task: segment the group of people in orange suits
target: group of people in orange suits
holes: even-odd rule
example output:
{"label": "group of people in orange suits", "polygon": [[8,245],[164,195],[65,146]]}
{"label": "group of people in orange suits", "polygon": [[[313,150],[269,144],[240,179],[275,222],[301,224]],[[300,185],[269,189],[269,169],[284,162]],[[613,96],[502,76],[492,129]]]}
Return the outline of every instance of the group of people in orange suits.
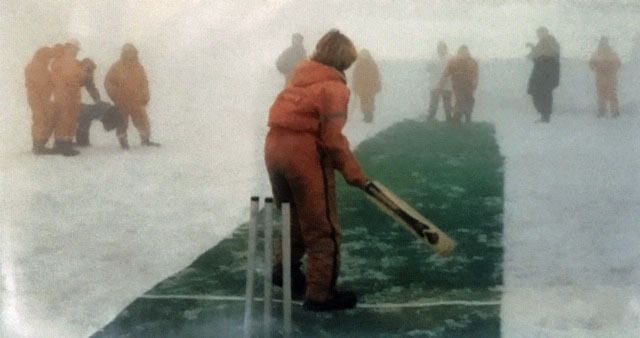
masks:
{"label": "group of people in orange suits", "polygon": [[[149,101],[149,91],[147,78],[143,67],[139,62],[137,49],[131,44],[124,44],[121,57],[110,69],[105,79],[105,88],[114,105],[112,110],[109,104],[101,100],[99,92],[94,82],[95,63],[89,57],[81,61],[76,60],[81,44],[76,40],[70,40],[64,44],[57,44],[52,47],[43,47],[37,50],[32,59],[25,69],[25,80],[28,102],[32,111],[32,129],[33,153],[38,155],[47,154],[60,154],[66,156],[74,156],[80,153],[74,147],[88,145],[88,130],[86,126],[79,127],[79,121],[87,120],[86,116],[91,115],[96,118],[102,118],[106,129],[115,128],[122,148],[128,150],[127,129],[129,115],[140,134],[143,146],[160,146],[150,140],[150,127],[146,107]],[[96,110],[94,106],[82,104],[81,90],[84,86],[96,105],[107,109],[99,109],[99,116],[92,115]],[[47,148],[46,144],[53,135],[54,141],[53,148]]]}

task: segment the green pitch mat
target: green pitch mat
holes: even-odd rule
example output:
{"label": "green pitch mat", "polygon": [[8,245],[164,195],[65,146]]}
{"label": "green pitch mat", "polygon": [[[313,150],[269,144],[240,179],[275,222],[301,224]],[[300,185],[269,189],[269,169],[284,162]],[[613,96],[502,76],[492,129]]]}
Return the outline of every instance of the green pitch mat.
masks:
{"label": "green pitch mat", "polygon": [[[393,126],[361,144],[355,153],[367,174],[380,181],[412,205],[458,242],[458,248],[449,258],[435,257],[428,248],[368,201],[362,192],[339,181],[338,196],[341,223],[344,230],[343,259],[339,285],[361,294],[359,308],[333,313],[305,313],[298,303],[293,306],[293,337],[496,337],[500,335],[500,306],[502,275],[503,160],[495,140],[493,126],[484,123],[456,126],[443,123],[404,121]],[[247,224],[242,224],[231,236],[203,254],[188,267],[163,281],[131,304],[93,337],[241,337],[243,324],[247,233]],[[281,310],[277,301],[273,306],[273,337],[281,335]],[[262,301],[257,299],[254,310],[254,332],[261,333]],[[262,267],[259,263],[255,295],[262,296]],[[281,298],[280,290],[275,288],[273,297]],[[258,253],[263,249],[259,241]]]}

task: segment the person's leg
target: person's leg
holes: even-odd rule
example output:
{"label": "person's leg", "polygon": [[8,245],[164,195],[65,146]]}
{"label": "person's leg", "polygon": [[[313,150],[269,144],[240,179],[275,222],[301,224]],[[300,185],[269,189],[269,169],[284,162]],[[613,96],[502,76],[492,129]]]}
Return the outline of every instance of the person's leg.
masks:
{"label": "person's leg", "polygon": [[598,108],[598,117],[605,117],[606,115],[607,97],[605,88],[599,87],[597,89],[597,94],[598,98],[597,102]]}
{"label": "person's leg", "polygon": [[373,113],[375,109],[374,97],[370,95],[363,95],[365,96],[361,96],[361,109],[364,115],[364,121],[370,124],[373,120]]}
{"label": "person's leg", "polygon": [[439,90],[437,89],[432,89],[431,91],[429,108],[428,109],[428,115],[427,120],[430,121],[434,120],[436,115],[439,104],[440,95],[441,95]]}
{"label": "person's leg", "polygon": [[52,102],[48,99],[39,97],[29,92],[28,101],[32,111],[32,124],[31,133],[33,145],[32,152],[37,155],[52,153],[51,149],[46,148],[45,146],[51,134],[51,130],[49,126],[53,108]]}
{"label": "person's leg", "polygon": [[136,106],[131,108],[131,119],[134,125],[140,134],[141,142],[142,146],[161,146],[158,143],[150,141],[150,133],[151,135],[150,125],[147,112],[144,106]]}
{"label": "person's leg", "polygon": [[116,128],[116,135],[118,139],[120,145],[122,150],[128,150],[129,148],[128,140],[127,135],[129,116],[129,111],[126,107],[122,106],[117,106],[116,109],[121,114],[121,118],[120,122]]}
{"label": "person's leg", "polygon": [[79,154],[78,150],[73,149],[72,141],[75,135],[77,124],[77,119],[81,109],[81,100],[79,88],[66,88],[64,92],[64,96],[61,101],[61,110],[54,130],[55,136],[55,143],[54,148],[61,154],[65,156],[74,156]]}
{"label": "person's leg", "polygon": [[446,121],[451,121],[453,112],[452,101],[452,92],[448,90],[443,90],[441,91],[442,95],[444,108]]}

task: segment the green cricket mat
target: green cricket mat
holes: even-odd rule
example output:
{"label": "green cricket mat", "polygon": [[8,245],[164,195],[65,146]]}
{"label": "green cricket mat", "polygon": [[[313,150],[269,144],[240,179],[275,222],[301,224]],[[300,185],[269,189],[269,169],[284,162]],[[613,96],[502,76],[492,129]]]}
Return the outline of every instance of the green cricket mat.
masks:
{"label": "green cricket mat", "polygon": [[[304,312],[299,301],[292,306],[293,337],[500,337],[500,306],[503,275],[503,160],[496,142],[494,127],[486,122],[455,125],[442,122],[420,122],[405,119],[360,144],[355,153],[367,174],[383,183],[457,242],[456,250],[448,257],[438,257],[423,243],[368,201],[361,190],[349,186],[338,178],[337,193],[340,219],[344,234],[341,271],[338,286],[359,294],[359,303],[356,309],[326,313]],[[232,235],[199,256],[190,266],[161,282],[129,305],[110,323],[94,334],[93,338],[120,337],[242,337],[243,331],[248,224],[241,224]],[[261,259],[257,259],[255,293],[252,323],[253,337],[261,337],[263,332],[262,278],[264,269]],[[272,308],[271,337],[282,337],[282,290],[275,287]],[[257,247],[258,257],[262,257],[263,236],[259,236]],[[278,238],[279,219],[277,214],[274,238]],[[257,225],[262,228],[262,212]]]}

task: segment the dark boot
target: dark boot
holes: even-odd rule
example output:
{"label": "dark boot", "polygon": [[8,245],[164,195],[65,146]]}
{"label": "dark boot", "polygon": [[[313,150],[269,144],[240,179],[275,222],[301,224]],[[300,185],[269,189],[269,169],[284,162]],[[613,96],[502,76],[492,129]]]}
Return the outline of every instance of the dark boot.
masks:
{"label": "dark boot", "polygon": [[155,142],[150,141],[149,138],[150,137],[145,137],[141,136],[141,145],[144,146],[149,146],[160,147],[160,144]]}
{"label": "dark boot", "polygon": [[34,155],[39,155],[56,154],[56,152],[51,149],[45,147],[46,141],[33,141],[33,144],[32,151]]}
{"label": "dark boot", "polygon": [[129,150],[129,146],[127,136],[126,134],[122,135],[118,135],[119,144],[120,144],[122,150]]}
{"label": "dark boot", "polygon": [[306,300],[303,304],[303,309],[306,311],[320,312],[335,311],[340,310],[351,309],[355,307],[357,303],[357,297],[354,292],[346,291],[334,291],[325,302],[318,302],[310,300]]}
{"label": "dark boot", "polygon": [[78,129],[76,132],[76,145],[81,147],[85,147],[90,145],[89,138],[89,131],[87,130],[82,130]]}
{"label": "dark boot", "polygon": [[[292,297],[295,299],[301,299],[304,295],[306,291],[306,279],[305,275],[301,272],[301,263],[292,264],[291,271],[291,283]],[[283,287],[283,268],[281,264],[277,264],[273,266],[272,273],[272,283],[279,287]]]}
{"label": "dark boot", "polygon": [[56,140],[54,144],[53,151],[54,151],[58,154],[60,154],[67,157],[79,155],[81,153],[80,152],[74,149],[71,141],[60,141]]}

